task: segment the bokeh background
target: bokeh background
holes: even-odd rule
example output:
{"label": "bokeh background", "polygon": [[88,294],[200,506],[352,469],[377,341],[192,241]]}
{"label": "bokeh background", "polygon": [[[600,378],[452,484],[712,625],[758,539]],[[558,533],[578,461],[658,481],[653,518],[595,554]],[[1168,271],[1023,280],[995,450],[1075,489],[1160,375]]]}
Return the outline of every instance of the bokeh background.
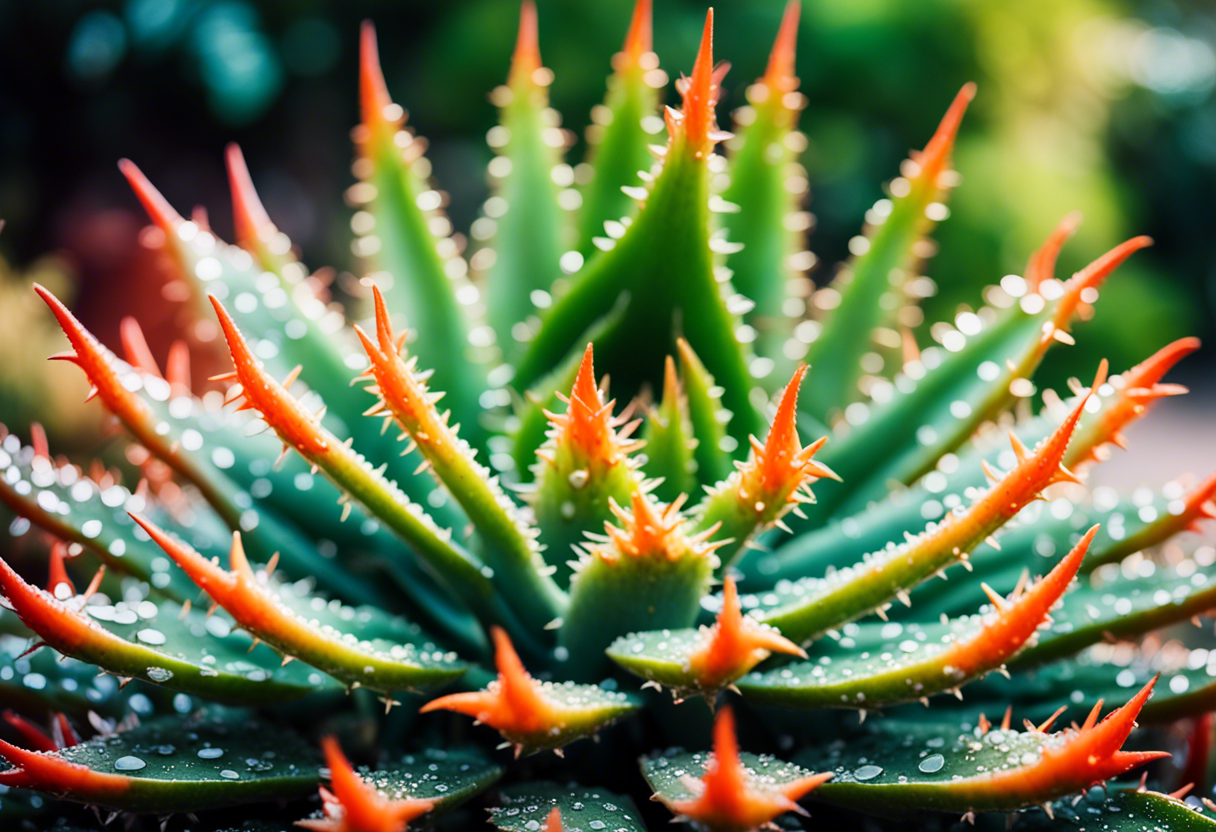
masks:
{"label": "bokeh background", "polygon": [[[137,314],[161,351],[175,333],[159,290],[157,266],[136,243],[143,217],[114,165],[121,156],[134,159],[182,212],[201,204],[221,236],[231,229],[221,150],[228,141],[240,142],[271,215],[314,267],[353,268],[344,189],[351,183],[349,129],[356,121],[356,47],[359,20],[376,20],[390,90],[431,145],[429,154],[457,227],[468,227],[485,195],[486,132],[496,118],[486,93],[505,78],[518,12],[516,0],[344,0],[130,0],[114,2],[0,0],[0,215],[7,223],[0,237],[0,420],[19,429],[36,414],[48,419],[57,444],[74,446],[97,415],[76,405],[84,391],[75,373],[48,369],[43,358],[60,347],[57,332],[26,286],[36,278],[71,296],[87,325],[113,345],[122,314]],[[1087,377],[1102,355],[1119,371],[1184,333],[1204,336],[1206,349],[1180,367],[1176,378],[1196,388],[1193,397],[1164,405],[1146,453],[1131,459],[1138,478],[1153,482],[1163,441],[1180,460],[1207,471],[1216,450],[1216,5],[1208,0],[804,0],[797,69],[810,104],[802,119],[817,226],[810,245],[826,265],[843,259],[848,241],[909,148],[922,146],[954,93],[966,80],[978,81],[980,92],[962,130],[955,162],[964,180],[937,235],[942,250],[927,268],[940,290],[927,304],[930,322],[977,298],[980,286],[1023,267],[1027,256],[1063,214],[1079,208],[1086,220],[1060,262],[1070,272],[1125,237],[1147,232],[1158,244],[1118,271],[1074,348],[1055,350],[1044,381],[1058,384],[1073,373]],[[628,23],[629,0],[539,0],[542,58],[554,70],[553,103],[580,137]],[[762,72],[783,0],[718,0],[717,53],[733,63],[726,82],[726,106],[739,105],[745,85]],[[705,12],[702,0],[656,0],[656,48],[669,75],[691,66]]]}

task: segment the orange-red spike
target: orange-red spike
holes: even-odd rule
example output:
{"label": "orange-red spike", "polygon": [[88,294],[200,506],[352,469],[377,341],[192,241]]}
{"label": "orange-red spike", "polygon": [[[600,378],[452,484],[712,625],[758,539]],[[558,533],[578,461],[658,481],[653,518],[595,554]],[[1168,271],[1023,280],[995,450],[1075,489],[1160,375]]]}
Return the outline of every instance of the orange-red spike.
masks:
{"label": "orange-red spike", "polygon": [[256,192],[242,152],[236,143],[230,143],[225,149],[225,158],[233,208],[233,219],[236,241],[242,247],[250,250],[260,242],[269,242],[277,232]]}
{"label": "orange-red spike", "polygon": [[925,147],[915,158],[920,167],[919,177],[931,185],[936,184],[939,176],[948,166],[957,134],[967,107],[974,98],[977,90],[975,83],[969,82],[962,87],[951,104],[933,136]]}
{"label": "orange-red spike", "polygon": [[159,367],[149,347],[141,327],[137,320],[130,316],[125,316],[120,323],[120,336],[127,363],[148,374],[159,378],[163,377]]}
{"label": "orange-red spike", "polygon": [[77,364],[85,373],[108,409],[129,426],[146,422],[150,415],[147,406],[124,386],[113,369],[105,350],[58,298],[40,284],[34,284],[34,289],[53,313],[72,346],[74,353],[55,355],[54,359],[67,360]]}
{"label": "orange-red spike", "polygon": [[1054,320],[1055,327],[1059,329],[1067,329],[1070,321],[1083,301],[1082,295],[1086,289],[1095,288],[1101,284],[1109,274],[1135,252],[1152,244],[1153,240],[1147,236],[1137,236],[1118,245],[1072,276],[1064,285],[1064,294],[1059,299]]}
{"label": "orange-red spike", "polygon": [[636,66],[640,64],[642,56],[653,51],[653,23],[652,0],[636,0],[632,15],[629,29],[622,52],[626,57],[630,66]]}
{"label": "orange-red spike", "polygon": [[727,575],[724,583],[723,606],[713,626],[706,631],[702,647],[689,658],[689,667],[700,690],[715,692],[741,677],[774,652],[806,657],[806,652],[774,629],[742,614],[736,583],[733,576]]}
{"label": "orange-red spike", "polygon": [[10,710],[5,710],[0,716],[16,731],[33,751],[40,752],[52,752],[57,751],[59,747],[52,738],[36,725]]}
{"label": "orange-red spike", "polygon": [[663,508],[639,489],[631,493],[631,510],[627,511],[613,502],[610,507],[621,526],[605,523],[605,530],[610,542],[592,547],[592,555],[612,563],[622,556],[674,561],[689,555],[701,557],[724,544],[718,542],[706,543],[709,537],[718,530],[718,525],[692,536],[686,534],[684,527],[685,520],[680,511],[684,500],[682,496]]}
{"label": "orange-red spike", "polygon": [[716,133],[715,108],[718,91],[713,65],[712,43],[713,37],[713,8],[707,11],[702,38],[691,75],[683,91],[683,126],[687,141],[694,154],[699,157],[708,152],[712,146],[711,134]]}
{"label": "orange-red spike", "polygon": [[424,713],[440,710],[448,710],[474,717],[476,721],[493,727],[516,746],[518,755],[526,738],[542,733],[558,723],[559,719],[552,704],[542,696],[539,684],[525,669],[508,636],[501,628],[495,627],[490,630],[495,646],[495,659],[499,678],[483,691],[450,694],[431,701],[419,710]]}
{"label": "orange-red spike", "polygon": [[48,593],[29,584],[14,571],[4,560],[0,559],[0,591],[18,617],[27,627],[60,652],[70,653],[81,644],[108,641],[125,643],[100,627],[89,617],[68,607]]}
{"label": "orange-red spike", "polygon": [[1064,244],[1079,228],[1082,218],[1081,212],[1072,212],[1061,220],[1041,247],[1032,254],[1025,271],[1024,278],[1031,292],[1038,292],[1043,280],[1053,279],[1057,258]]}
{"label": "orange-red spike", "polygon": [[795,60],[798,29],[801,7],[801,0],[789,0],[784,11],[783,18],[771,51],[765,74],[761,81],[769,91],[769,95],[781,96],[796,89],[799,81],[795,75]]}
{"label": "orange-red spike", "polygon": [[387,799],[356,773],[333,736],[322,738],[322,746],[330,772],[331,790],[321,789],[325,818],[296,821],[296,826],[316,832],[405,832],[410,822],[433,809],[437,801],[430,799]]}
{"label": "orange-red spike", "polygon": [[518,35],[513,55],[509,78],[512,85],[535,83],[535,72],[542,67],[539,49],[537,12],[533,0],[523,0],[521,6]]}
{"label": "orange-red spike", "polygon": [[806,364],[800,364],[784,391],[764,446],[756,450],[754,459],[744,474],[745,481],[753,464],[758,475],[759,493],[769,498],[785,494],[787,501],[794,501],[797,489],[809,479],[828,478],[840,480],[839,476],[828,467],[813,460],[813,456],[828,439],[824,436],[807,447],[802,447],[797,428],[797,399],[801,382],[807,370]]}
{"label": "orange-red spike", "polygon": [[125,176],[150,219],[171,238],[176,228],[185,221],[168,202],[133,162],[127,159],[121,159],[118,164],[121,172]]}
{"label": "orange-red spike", "polygon": [[607,468],[625,460],[627,456],[643,446],[640,441],[628,439],[634,425],[625,423],[627,416],[613,417],[612,402],[605,403],[596,383],[593,360],[593,345],[589,343],[585,350],[569,398],[558,393],[558,398],[567,403],[567,412],[559,415],[545,410],[546,416],[554,427],[553,440],[555,444],[565,445],[574,456],[576,468]]}
{"label": "orange-red spike", "polygon": [[75,586],[68,575],[65,567],[66,555],[66,545],[60,541],[55,541],[51,547],[49,558],[49,570],[47,586],[47,591],[55,596],[57,587],[65,583],[70,594],[75,596],[76,592]]}
{"label": "orange-red spike", "polygon": [[56,753],[40,753],[19,748],[0,740],[0,757],[15,767],[25,776],[14,778],[8,782],[13,785],[20,785],[85,801],[103,801],[126,792],[132,782],[131,778],[120,775],[98,772],[79,764],[68,761]]}
{"label": "orange-red spike", "polygon": [[564,827],[562,821],[562,817],[560,809],[555,805],[547,817],[544,832],[564,832]]}
{"label": "orange-red spike", "polygon": [[[131,513],[132,519],[144,529],[156,544],[162,548],[187,574],[200,588],[217,601],[223,603],[229,600],[238,585],[237,576],[170,536],[155,524],[138,514]],[[234,534],[234,550],[240,547],[239,536]]]}
{"label": "orange-red spike", "polygon": [[31,446],[36,458],[49,459],[51,457],[48,438],[46,431],[42,424],[38,422],[33,422],[30,426]]}
{"label": "orange-red spike", "polygon": [[54,721],[52,725],[53,730],[53,734],[56,744],[60,748],[65,748],[72,747],[80,743],[80,739],[76,732],[71,725],[64,713],[60,712],[54,715]]}
{"label": "orange-red spike", "polygon": [[328,443],[315,416],[306,410],[279,384],[264,371],[231,317],[220,301],[214,295],[209,295],[225,337],[246,402],[246,407],[256,408],[273,427],[282,439],[310,458],[328,450]]}
{"label": "orange-red spike", "polygon": [[191,357],[188,345],[184,340],[175,340],[170,346],[166,361],[165,377],[169,384],[174,395],[188,395],[192,392],[191,373]]}
{"label": "orange-red spike", "polygon": [[1148,389],[1159,382],[1169,370],[1183,358],[1199,349],[1201,343],[1199,339],[1194,337],[1186,337],[1177,340],[1162,348],[1139,364],[1122,374],[1123,383],[1130,389]]}
{"label": "orange-red spike", "polygon": [[388,108],[392,105],[383,74],[378,52],[375,28],[371,21],[364,21],[361,28],[360,51],[360,71],[359,82],[361,115],[363,126],[371,132],[386,131],[391,134],[401,127],[401,119],[392,117]]}
{"label": "orange-red spike", "polygon": [[701,793],[693,799],[671,802],[670,808],[684,818],[703,824],[708,828],[750,830],[765,826],[779,815],[789,811],[800,811],[796,801],[832,777],[832,773],[815,774],[790,783],[766,789],[751,784],[739,756],[733,714],[728,706],[719,711],[714,727],[714,754],[701,780]]}
{"label": "orange-red spike", "polygon": [[1031,638],[1044,622],[1052,608],[1062,596],[1074,578],[1099,527],[1096,525],[1089,529],[1080,542],[1042,579],[1028,589],[997,614],[994,620],[986,621],[982,630],[970,639],[955,644],[941,655],[942,663],[969,675],[982,668],[991,667],[994,661],[1006,661],[1019,651]]}

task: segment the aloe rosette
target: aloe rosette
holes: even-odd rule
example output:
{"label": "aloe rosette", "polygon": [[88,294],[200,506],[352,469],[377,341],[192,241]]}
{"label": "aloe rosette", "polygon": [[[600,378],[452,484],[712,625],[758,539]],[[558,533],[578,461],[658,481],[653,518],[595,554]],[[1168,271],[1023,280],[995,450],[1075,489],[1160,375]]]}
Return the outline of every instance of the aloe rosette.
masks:
{"label": "aloe rosette", "polygon": [[658,107],[665,76],[651,47],[650,2],[639,0],[594,122],[587,161],[572,168],[538,48],[536,11],[526,2],[507,83],[496,90],[489,200],[466,236],[453,231],[423,151],[381,76],[373,27],[363,27],[352,222],[366,290],[347,318],[263,210],[239,149],[229,149],[237,244],[178,214],[129,161],[121,166],[154,223],[146,237],[176,265],[192,314],[220,335],[233,368],[205,384],[191,382],[187,347],[175,344],[163,371],[133,321],[124,325],[122,358],[101,345],[50,291],[38,290],[70,341],[67,353],[121,426],[144,477],[129,491],[116,473],[54,457],[41,434],[0,437],[0,499],[49,556],[50,580],[0,560],[3,692],[10,740],[0,740],[0,817],[8,828],[88,828],[82,805],[199,829],[401,830],[418,825],[515,830],[643,829],[668,815],[713,832],[760,829],[781,816],[979,819],[1009,814],[1015,828],[1038,828],[1051,816],[1113,829],[1212,828],[1203,806],[1166,793],[1180,777],[1158,762],[1165,725],[1190,726],[1192,779],[1204,779],[1216,686],[1203,640],[1168,630],[1216,607],[1210,560],[1188,534],[1213,512],[1216,478],[1133,495],[1085,488],[1088,473],[1158,399],[1186,391],[1162,379],[1199,343],[1184,338],[1116,376],[1108,368],[1033,407],[1035,368],[1097,304],[1101,283],[1148,240],[1133,237],[1066,280],[1054,277],[1054,260],[1078,220],[1069,216],[1026,266],[984,290],[981,304],[931,328],[933,343],[905,327],[933,225],[946,217],[955,139],[975,87],[963,87],[928,144],[904,163],[833,278],[812,287],[798,116],[806,105],[794,74],[799,5],[789,4],[767,70],[724,133],[716,109],[726,67],[713,65],[711,10],[692,73],[675,82],[679,106]]}

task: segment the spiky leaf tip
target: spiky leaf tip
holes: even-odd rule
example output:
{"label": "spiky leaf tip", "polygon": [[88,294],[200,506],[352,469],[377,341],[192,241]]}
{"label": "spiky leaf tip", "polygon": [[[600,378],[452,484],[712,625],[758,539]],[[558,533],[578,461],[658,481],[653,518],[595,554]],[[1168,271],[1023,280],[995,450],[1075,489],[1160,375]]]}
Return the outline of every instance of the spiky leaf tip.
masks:
{"label": "spiky leaf tip", "polygon": [[767,826],[779,815],[792,811],[804,813],[796,802],[834,776],[831,772],[811,775],[781,784],[761,785],[750,777],[740,758],[733,711],[727,706],[719,712],[714,725],[713,754],[700,780],[688,777],[685,785],[695,796],[687,799],[671,800],[661,793],[655,797],[667,805],[679,819],[694,822],[713,832],[749,832]]}
{"label": "spiky leaf tip", "polygon": [[541,683],[528,673],[505,632],[497,626],[490,631],[494,642],[498,678],[481,691],[450,694],[431,701],[421,708],[422,713],[447,710],[473,717],[478,722],[498,730],[517,757],[551,749],[560,754],[563,746],[582,737],[593,736],[600,730],[638,707],[628,696],[588,685]]}
{"label": "spiky leaf tip", "polygon": [[679,111],[667,106],[665,118],[672,146],[681,146],[698,159],[708,156],[717,142],[727,139],[731,135],[718,129],[715,111],[717,101],[721,93],[720,83],[730,65],[714,66],[712,46],[713,36],[713,10],[709,8],[699,48],[694,64],[692,75],[677,81],[676,87],[682,98],[682,107]]}
{"label": "spiky leaf tip", "polygon": [[406,832],[409,823],[432,810],[437,802],[432,799],[391,799],[383,796],[355,772],[335,737],[329,736],[322,739],[322,746],[330,776],[331,788],[320,787],[325,818],[297,820],[295,825],[311,832]]}

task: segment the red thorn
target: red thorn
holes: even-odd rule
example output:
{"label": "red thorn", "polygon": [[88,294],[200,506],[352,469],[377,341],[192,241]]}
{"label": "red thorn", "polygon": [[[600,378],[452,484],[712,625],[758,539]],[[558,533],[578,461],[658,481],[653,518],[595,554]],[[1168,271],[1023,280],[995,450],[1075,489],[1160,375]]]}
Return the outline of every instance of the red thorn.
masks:
{"label": "red thorn", "polygon": [[539,684],[526,670],[506,633],[500,627],[492,627],[491,634],[495,647],[495,660],[499,677],[485,690],[447,695],[431,701],[420,709],[421,714],[439,710],[449,710],[469,716],[496,729],[505,737],[518,745],[525,745],[561,724],[561,713],[541,695]]}
{"label": "red thorn", "polygon": [[10,710],[5,710],[1,716],[13,729],[17,731],[32,750],[39,752],[53,752],[58,750],[58,746],[51,737],[44,732],[37,726]]}
{"label": "red thorn", "polygon": [[1153,244],[1153,240],[1147,236],[1139,236],[1121,243],[1072,276],[1064,285],[1064,293],[1059,300],[1054,321],[1055,326],[1060,329],[1067,329],[1070,321],[1082,301],[1081,296],[1085,289],[1098,287],[1109,274],[1135,252]]}
{"label": "red thorn", "polygon": [[255,407],[281,437],[310,459],[330,450],[324,433],[315,417],[307,411],[279,384],[264,371],[231,317],[221,302],[213,295],[209,295],[228,345],[244,394],[250,407]]}
{"label": "red thorn", "polygon": [[33,422],[30,426],[31,445],[36,457],[47,459],[51,457],[48,439],[45,429],[40,422]]}
{"label": "red thorn", "polygon": [[539,49],[537,12],[533,0],[523,0],[521,6],[518,35],[513,55],[509,78],[509,84],[536,84],[534,74],[542,65]]}
{"label": "red thorn", "polygon": [[719,547],[722,543],[705,543],[708,537],[717,531],[718,525],[692,536],[686,535],[684,527],[685,519],[680,510],[685,498],[681,496],[668,506],[660,507],[640,489],[631,493],[631,511],[627,511],[612,502],[609,507],[620,523],[619,527],[607,522],[604,527],[610,542],[592,547],[593,555],[613,562],[623,555],[631,558],[675,561],[687,556],[702,556]]}
{"label": "red thorn", "polygon": [[942,664],[958,668],[969,675],[982,669],[1000,665],[1017,653],[1044,622],[1050,611],[1072,582],[1099,527],[1095,524],[1082,539],[1049,573],[998,614],[995,620],[985,623],[981,631],[967,641],[958,643],[943,653],[941,658]]}
{"label": "red thorn", "polygon": [[627,56],[631,66],[637,66],[640,62],[642,56],[653,51],[653,23],[652,0],[636,0],[631,19],[629,30],[623,48],[623,54]]}
{"label": "red thorn", "polygon": [[714,75],[712,47],[713,35],[713,8],[707,10],[702,38],[695,61],[692,74],[687,83],[683,95],[683,121],[686,138],[696,155],[700,156],[709,150],[712,144],[710,134],[716,131],[714,112],[717,92]]}
{"label": "red thorn", "polygon": [[23,623],[41,637],[43,641],[61,652],[72,652],[81,644],[110,638],[114,641],[121,641],[93,623],[91,619],[67,607],[47,593],[29,584],[12,569],[6,561],[0,558],[0,591]]}
{"label": "red thorn", "polygon": [[120,323],[120,336],[127,363],[145,373],[159,378],[163,377],[159,367],[149,347],[141,327],[137,320],[130,316],[124,316]]}
{"label": "red thorn", "polygon": [[73,596],[77,593],[75,587],[65,569],[66,547],[62,541],[55,541],[52,545],[50,552],[48,582],[47,591],[55,596],[55,589],[61,584],[66,584]]}
{"label": "red thorn", "polygon": [[56,753],[40,753],[24,750],[0,740],[0,756],[21,770],[33,788],[71,797],[78,800],[102,800],[125,792],[131,785],[132,779],[124,776],[93,771],[85,766],[68,761]]}
{"label": "red thorn", "polygon": [[1121,375],[1128,389],[1148,389],[1161,380],[1167,372],[1183,358],[1198,350],[1201,345],[1200,339],[1193,337],[1186,337],[1177,340],[1162,348],[1139,364]]}
{"label": "red thorn", "polygon": [[185,544],[175,539],[149,520],[136,513],[130,513],[131,518],[145,530],[156,544],[178,564],[197,585],[217,601],[226,600],[231,594],[237,583],[237,578],[219,565],[207,559]]}
{"label": "red thorn", "polygon": [[386,130],[391,133],[400,127],[400,122],[387,120],[386,113],[388,107],[392,104],[381,68],[374,25],[369,21],[364,21],[361,29],[360,52],[360,98],[361,114],[363,125],[370,131]]}
{"label": "red thorn", "polygon": [[789,0],[784,12],[782,21],[772,49],[762,82],[768,89],[770,95],[781,96],[796,89],[798,84],[795,72],[796,47],[801,4],[800,0]]}
{"label": "red thorn", "polygon": [[127,159],[121,159],[118,164],[120,170],[126,178],[151,220],[167,234],[171,237],[177,227],[185,221],[151,183],[135,164]]}
{"label": "red thorn", "polygon": [[54,737],[59,748],[66,748],[75,746],[80,743],[80,738],[72,727],[65,714],[59,712],[54,715],[53,730],[54,728]]}
{"label": "red thorn", "polygon": [[1057,258],[1065,242],[1074,234],[1081,224],[1082,216],[1080,212],[1074,211],[1065,216],[1057,225],[1044,243],[1031,257],[1027,265],[1024,277],[1031,292],[1038,292],[1043,281],[1053,278]]}
{"label": "red thorn", "polygon": [[175,340],[170,346],[166,362],[165,375],[174,395],[188,395],[192,393],[191,374],[191,358],[189,348],[184,340]]}
{"label": "red thorn", "polygon": [[564,828],[560,808],[554,806],[547,817],[544,832],[564,832]]}
{"label": "red thorn", "polygon": [[806,658],[806,652],[774,629],[763,625],[742,613],[735,578],[729,574],[724,581],[723,607],[714,624],[707,632],[702,647],[689,658],[689,666],[701,690],[715,692],[744,675],[774,651]]}
{"label": "red thorn", "polygon": [[914,156],[920,167],[919,176],[931,185],[936,184],[939,176],[948,166],[955,141],[964,114],[968,106],[975,96],[977,88],[975,83],[969,81],[960,90],[952,102],[935,133],[923,150]]}
{"label": "red thorn", "polygon": [[251,250],[260,242],[268,242],[275,234],[276,230],[257,194],[241,150],[235,142],[226,147],[225,158],[233,206],[233,216],[234,230],[237,243],[244,248]]}
{"label": "red thorn", "polygon": [[682,801],[673,801],[669,805],[674,812],[715,829],[751,829],[763,827],[779,815],[797,808],[796,801],[832,777],[832,773],[817,774],[768,789],[759,788],[751,783],[740,759],[731,707],[724,707],[718,713],[714,726],[714,753],[701,780],[703,789],[697,797]]}
{"label": "red thorn", "polygon": [[433,799],[387,799],[356,773],[333,736],[322,738],[322,746],[330,773],[332,791],[321,787],[324,808],[327,818],[320,820],[303,820],[295,823],[299,827],[320,832],[404,832],[409,822],[433,809],[437,801]]}

